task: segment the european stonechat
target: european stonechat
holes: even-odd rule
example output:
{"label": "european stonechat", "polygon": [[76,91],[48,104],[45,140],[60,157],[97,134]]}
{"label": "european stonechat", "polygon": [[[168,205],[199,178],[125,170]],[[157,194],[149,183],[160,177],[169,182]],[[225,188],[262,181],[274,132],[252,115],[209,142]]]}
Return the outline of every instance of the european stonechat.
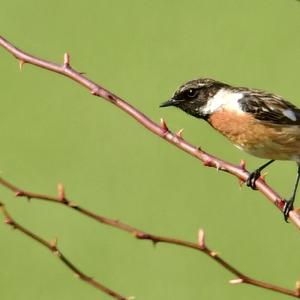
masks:
{"label": "european stonechat", "polygon": [[187,113],[197,118],[203,119],[232,142],[238,148],[258,157],[270,160],[249,175],[246,184],[255,190],[255,182],[259,177],[262,170],[267,166],[276,160],[292,160],[296,162],[298,166],[297,176],[292,195],[289,200],[285,200],[285,206],[283,210],[285,220],[287,221],[289,213],[292,210],[300,177],[300,109],[295,106],[281,97],[271,93],[260,90],[241,87],[236,87],[211,79],[205,78],[201,78],[184,83],[175,93],[171,99],[161,104],[160,107],[174,106],[178,107]]}

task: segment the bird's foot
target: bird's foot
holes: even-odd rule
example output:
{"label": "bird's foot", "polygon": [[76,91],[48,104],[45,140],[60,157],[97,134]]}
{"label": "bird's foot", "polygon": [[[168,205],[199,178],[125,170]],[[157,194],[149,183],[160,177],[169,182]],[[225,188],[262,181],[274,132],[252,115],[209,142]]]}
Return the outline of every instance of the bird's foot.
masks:
{"label": "bird's foot", "polygon": [[287,223],[288,222],[289,212],[293,210],[293,206],[294,200],[293,198],[290,199],[285,201],[285,204],[283,208],[284,219]]}
{"label": "bird's foot", "polygon": [[249,176],[245,182],[247,186],[252,188],[253,190],[257,190],[256,185],[256,181],[260,176],[261,174],[259,169],[256,170],[249,174]]}

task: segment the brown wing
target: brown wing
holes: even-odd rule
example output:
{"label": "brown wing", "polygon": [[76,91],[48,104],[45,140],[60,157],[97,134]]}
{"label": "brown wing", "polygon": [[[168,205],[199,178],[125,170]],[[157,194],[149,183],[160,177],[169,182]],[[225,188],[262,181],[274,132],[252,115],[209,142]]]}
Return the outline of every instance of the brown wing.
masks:
{"label": "brown wing", "polygon": [[257,119],[266,122],[279,125],[300,125],[300,109],[291,103],[276,95],[268,93],[258,90],[241,90],[244,94],[244,97],[239,100],[239,102],[243,111],[251,113]]}

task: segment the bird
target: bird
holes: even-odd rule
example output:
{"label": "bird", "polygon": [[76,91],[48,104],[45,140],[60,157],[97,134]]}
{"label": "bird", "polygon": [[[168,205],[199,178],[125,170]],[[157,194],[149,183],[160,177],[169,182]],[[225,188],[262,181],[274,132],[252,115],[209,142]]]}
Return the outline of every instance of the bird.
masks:
{"label": "bird", "polygon": [[300,109],[290,102],[280,96],[273,93],[262,90],[243,87],[237,87],[209,78],[200,78],[186,82],[177,89],[171,99],[161,104],[160,107],[176,106],[188,114],[194,117],[205,120],[210,126],[222,134],[238,148],[254,156],[269,160],[251,173],[245,182],[247,186],[256,189],[256,180],[260,177],[261,171],[272,163],[277,160],[284,160],[295,161],[297,165],[297,174],[291,197],[286,200],[283,209],[284,218],[287,223],[288,221],[289,212],[293,209],[300,177]]}

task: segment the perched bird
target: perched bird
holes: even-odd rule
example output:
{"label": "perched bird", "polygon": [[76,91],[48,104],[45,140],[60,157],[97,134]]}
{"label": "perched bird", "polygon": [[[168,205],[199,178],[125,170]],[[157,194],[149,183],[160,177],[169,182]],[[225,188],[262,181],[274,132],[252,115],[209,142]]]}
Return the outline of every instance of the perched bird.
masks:
{"label": "perched bird", "polygon": [[296,162],[298,166],[297,176],[292,195],[285,203],[283,211],[285,220],[287,221],[289,213],[292,210],[296,194],[300,176],[300,109],[295,106],[281,97],[271,93],[260,90],[241,87],[234,87],[228,84],[207,78],[202,78],[190,81],[181,86],[175,93],[171,99],[161,104],[160,107],[174,106],[178,107],[187,113],[197,118],[203,119],[232,142],[238,148],[258,157],[270,160],[249,175],[246,184],[255,190],[255,182],[259,177],[262,170],[276,160],[291,160]]}

